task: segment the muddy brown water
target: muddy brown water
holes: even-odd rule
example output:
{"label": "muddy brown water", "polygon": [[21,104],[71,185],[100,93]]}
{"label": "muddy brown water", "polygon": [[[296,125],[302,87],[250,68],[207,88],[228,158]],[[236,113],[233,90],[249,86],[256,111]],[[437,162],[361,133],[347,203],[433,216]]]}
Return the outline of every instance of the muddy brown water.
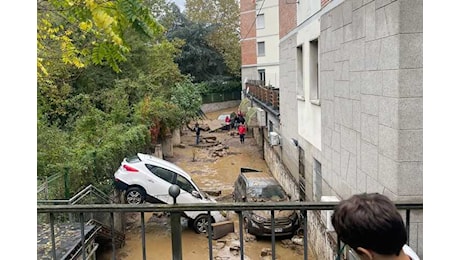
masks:
{"label": "muddy brown water", "polygon": [[[233,185],[239,173],[240,167],[253,168],[269,172],[268,167],[263,158],[261,149],[255,145],[254,139],[248,135],[244,144],[240,143],[238,135],[231,135],[235,130],[217,132],[213,133],[203,132],[202,137],[215,136],[220,142],[228,147],[222,157],[213,157],[211,148],[194,147],[195,137],[193,132],[185,128],[180,139],[185,148],[174,147],[174,157],[165,159],[176,164],[189,173],[200,188],[205,191],[220,191],[221,195],[215,198],[222,201],[231,201],[231,193],[233,189]],[[146,259],[157,260],[172,259],[171,231],[169,223],[169,217],[156,213],[145,213],[146,243]],[[127,215],[127,227],[125,245],[116,251],[117,259],[125,260],[136,259],[143,259],[141,230],[140,213],[132,213]],[[203,234],[197,234],[186,225],[186,220],[182,218],[182,259],[187,260],[198,260],[209,259],[208,238]],[[245,241],[244,245],[245,259],[261,259],[261,251],[265,248],[271,249],[270,239],[258,239],[253,241]],[[281,240],[277,240],[275,251],[278,259],[304,259],[302,250],[282,246]],[[240,256],[225,255],[223,251],[228,249],[217,250],[218,242],[213,239],[213,255],[215,259],[240,259]],[[237,111],[237,107],[206,114],[209,119],[217,119],[218,115]],[[98,259],[111,259],[112,253],[109,249],[99,255]],[[228,217],[235,222],[235,231],[238,232],[238,216],[231,212]],[[228,235],[220,240],[229,240],[238,239],[238,235],[233,233]],[[309,252],[308,259],[316,259]],[[200,120],[199,123],[206,123],[208,120]],[[223,258],[215,258],[219,255]]]}

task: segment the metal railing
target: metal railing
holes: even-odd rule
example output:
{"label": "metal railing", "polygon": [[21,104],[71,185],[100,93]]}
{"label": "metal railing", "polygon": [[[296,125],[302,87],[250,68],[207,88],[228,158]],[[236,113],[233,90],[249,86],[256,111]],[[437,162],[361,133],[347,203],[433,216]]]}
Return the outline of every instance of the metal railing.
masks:
{"label": "metal railing", "polygon": [[249,79],[247,83],[246,81],[246,92],[245,90],[246,95],[251,96],[251,97],[256,99],[267,106],[268,107],[272,108],[274,110],[279,110],[279,89],[274,87],[266,86],[258,84],[257,85],[258,81],[249,81]]}
{"label": "metal railing", "polygon": [[[208,239],[209,259],[213,259],[211,212],[224,210],[229,211],[234,211],[238,214],[239,222],[239,231],[240,253],[241,259],[244,259],[243,218],[242,211],[253,210],[269,210],[271,213],[271,218],[272,228],[274,225],[274,220],[273,218],[275,210],[297,210],[305,217],[301,218],[303,231],[303,246],[304,260],[308,257],[307,234],[308,227],[307,222],[307,215],[309,211],[314,211],[333,210],[338,202],[301,202],[279,203],[268,202],[260,203],[246,202],[248,203],[228,203],[194,204],[178,204],[174,205],[162,204],[145,204],[139,205],[117,204],[66,205],[37,205],[37,214],[49,214],[51,234],[52,255],[56,260],[56,243],[54,240],[54,215],[62,213],[80,214],[81,238],[82,247],[86,242],[84,235],[84,223],[83,214],[94,212],[110,214],[111,223],[110,226],[114,228],[114,221],[113,214],[117,212],[137,212],[141,213],[141,233],[142,241],[143,259],[146,259],[145,230],[144,216],[145,212],[167,212],[171,213],[171,232],[180,228],[180,220],[176,217],[185,211],[207,211],[208,215]],[[411,210],[423,210],[423,202],[396,202],[396,207],[401,210],[405,210],[406,214],[406,227],[409,235],[411,221],[410,216]],[[276,258],[275,247],[275,233],[273,227],[271,235],[272,251],[272,259]],[[182,259],[182,252],[173,252],[173,259],[178,260]],[[113,245],[112,259],[115,259],[115,248]],[[172,234],[173,245],[175,243],[174,234]],[[83,249],[83,259],[86,259]],[[180,245],[172,248],[181,248]],[[341,259],[340,255],[337,259]],[[340,243],[337,243],[339,247]]]}

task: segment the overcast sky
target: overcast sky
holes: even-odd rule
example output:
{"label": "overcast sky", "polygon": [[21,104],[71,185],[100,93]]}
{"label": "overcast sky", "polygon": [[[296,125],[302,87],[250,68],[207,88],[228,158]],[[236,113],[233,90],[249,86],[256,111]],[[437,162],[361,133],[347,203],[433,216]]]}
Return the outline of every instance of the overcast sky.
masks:
{"label": "overcast sky", "polygon": [[183,11],[185,7],[185,0],[170,0],[173,2],[178,6],[181,11]]}

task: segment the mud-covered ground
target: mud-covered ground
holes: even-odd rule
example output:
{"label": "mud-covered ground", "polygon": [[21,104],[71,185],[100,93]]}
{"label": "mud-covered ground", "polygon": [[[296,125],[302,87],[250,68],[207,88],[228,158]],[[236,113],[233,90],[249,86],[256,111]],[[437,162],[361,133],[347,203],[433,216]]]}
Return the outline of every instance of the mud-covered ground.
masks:
{"label": "mud-covered ground", "polygon": [[[246,139],[244,144],[240,143],[236,130],[211,132],[202,131],[202,137],[216,137],[217,141],[228,147],[220,152],[220,156],[216,156],[214,152],[214,146],[204,147],[194,147],[195,133],[184,127],[181,138],[181,147],[174,147],[174,157],[165,159],[176,164],[189,173],[200,188],[205,191],[221,192],[215,199],[219,201],[231,201],[231,194],[234,182],[238,176],[240,167],[247,167],[268,171],[268,167],[262,157],[262,151],[256,146],[253,138],[249,135]],[[145,213],[146,235],[146,251],[147,259],[172,259],[171,233],[168,216],[157,213]],[[142,247],[140,217],[140,213],[134,213],[127,216],[127,229],[125,246],[116,250],[117,259],[142,259]],[[196,260],[209,259],[208,238],[203,234],[197,234],[191,229],[187,227],[186,220],[182,219],[183,226],[182,237],[182,255],[184,260]],[[214,259],[240,259],[239,255],[233,255],[230,248],[238,244],[238,233],[231,233],[218,240],[213,240],[213,253]],[[271,249],[270,239],[257,239],[249,235],[244,243],[245,259],[272,259],[261,257],[261,252],[265,249]],[[276,241],[276,251],[277,259],[303,259],[302,248],[293,246],[291,239]],[[209,119],[217,119],[218,115],[236,112],[238,108],[233,108],[206,114]],[[228,217],[235,222],[235,231],[238,232],[238,216],[230,211]],[[98,259],[111,259],[112,252],[108,251],[98,257]],[[198,120],[202,124],[207,124],[208,120]],[[311,254],[307,259],[315,259]]]}

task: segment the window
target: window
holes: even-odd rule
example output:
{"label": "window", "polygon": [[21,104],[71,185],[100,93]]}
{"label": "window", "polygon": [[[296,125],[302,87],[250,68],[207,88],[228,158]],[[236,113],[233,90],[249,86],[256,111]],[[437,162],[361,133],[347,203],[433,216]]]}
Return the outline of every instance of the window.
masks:
{"label": "window", "polygon": [[297,84],[296,93],[299,99],[305,100],[304,88],[303,61],[303,49],[302,45],[301,45],[297,47]]}
{"label": "window", "polygon": [[161,168],[148,164],[146,164],[146,166],[153,174],[162,179],[170,183],[173,183],[173,178],[175,174],[175,173],[165,169]]}
{"label": "window", "polygon": [[263,29],[265,27],[264,20],[264,14],[259,14],[258,16],[257,14],[256,23],[256,29]]}
{"label": "window", "polygon": [[180,175],[177,175],[177,184],[181,189],[190,193],[191,193],[196,190],[195,188],[187,179]]}
{"label": "window", "polygon": [[317,105],[320,105],[319,100],[319,81],[318,83],[319,76],[319,72],[318,51],[318,39],[317,39],[310,41],[310,74],[309,72],[310,80],[310,102]]}
{"label": "window", "polygon": [[258,56],[265,56],[265,42],[257,42],[257,50]]}
{"label": "window", "polygon": [[258,69],[259,80],[265,82],[265,69],[260,69],[259,71]]}

